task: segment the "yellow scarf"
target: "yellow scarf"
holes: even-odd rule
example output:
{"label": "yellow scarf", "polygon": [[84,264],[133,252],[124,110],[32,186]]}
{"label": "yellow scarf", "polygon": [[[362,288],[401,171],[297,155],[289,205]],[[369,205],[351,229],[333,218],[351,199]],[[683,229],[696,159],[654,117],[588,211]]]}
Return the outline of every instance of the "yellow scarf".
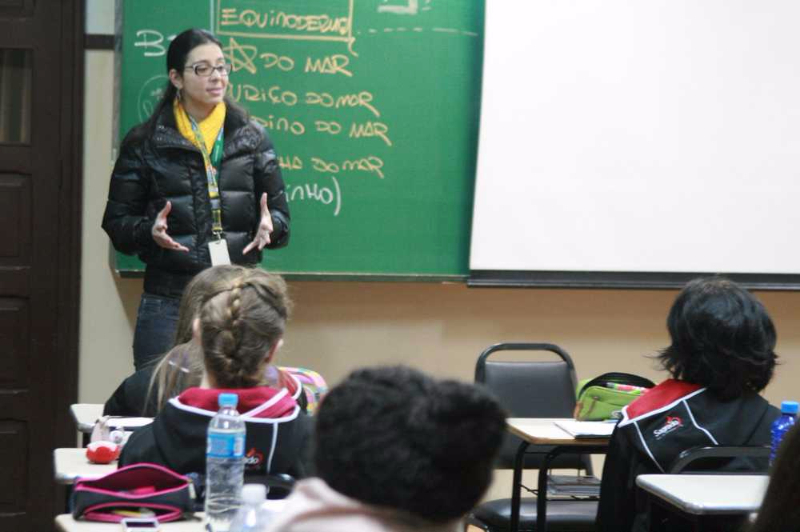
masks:
{"label": "yellow scarf", "polygon": [[[211,153],[219,132],[223,125],[226,115],[226,107],[224,102],[220,102],[213,110],[206,119],[197,124],[199,130],[206,145],[206,149],[209,154]],[[188,140],[199,149],[201,148],[192,128],[190,119],[180,101],[176,98],[173,104],[174,113],[177,127],[180,133]]]}

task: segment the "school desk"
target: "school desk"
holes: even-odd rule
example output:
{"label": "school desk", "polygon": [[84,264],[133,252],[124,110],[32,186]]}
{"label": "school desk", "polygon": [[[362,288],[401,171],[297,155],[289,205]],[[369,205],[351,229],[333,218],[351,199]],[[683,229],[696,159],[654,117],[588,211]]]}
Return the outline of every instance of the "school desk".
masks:
{"label": "school desk", "polygon": [[[723,521],[741,521],[760,507],[769,479],[767,475],[711,474],[654,474],[640,475],[636,480],[636,485],[648,493],[648,508],[652,515],[664,510],[677,514],[690,523],[694,530],[701,530],[704,524],[708,524],[713,521],[718,525]],[[657,518],[650,521],[656,524]]]}
{"label": "school desk", "polygon": [[[507,423],[507,430],[522,439],[515,458],[513,482],[511,518],[510,532],[517,532],[519,528],[519,516],[521,501],[522,471],[524,466],[524,456],[529,444],[538,445],[553,446],[551,450],[547,453],[539,471],[538,480],[538,494],[547,494],[549,463],[558,455],[564,453],[605,453],[609,442],[609,437],[576,438],[555,423],[573,421],[569,419],[551,418],[508,418]],[[540,532],[546,532],[546,513],[547,497],[540,495],[537,499],[537,521],[536,530]]]}

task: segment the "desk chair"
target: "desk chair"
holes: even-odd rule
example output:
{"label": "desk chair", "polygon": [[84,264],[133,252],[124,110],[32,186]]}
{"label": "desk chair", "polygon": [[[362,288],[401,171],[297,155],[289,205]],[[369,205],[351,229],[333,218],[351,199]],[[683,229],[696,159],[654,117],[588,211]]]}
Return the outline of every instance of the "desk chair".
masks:
{"label": "desk chair", "polygon": [[[667,469],[667,474],[707,474],[711,472],[722,475],[728,474],[755,473],[768,474],[770,448],[766,446],[707,446],[688,449],[682,452]],[[747,515],[734,513],[727,515],[696,515],[678,511],[669,504],[661,502],[657,497],[649,496],[648,501],[650,529],[656,532],[673,532],[694,531],[719,532],[742,529],[747,520]]]}
{"label": "desk chair", "polygon": [[[568,354],[557,345],[540,343],[503,343],[489,347],[478,358],[475,371],[475,381],[493,393],[511,417],[561,418],[572,417],[575,404],[575,392],[577,381],[573,362]],[[596,496],[589,500],[585,498],[580,500],[548,499],[547,514],[548,530],[555,532],[570,532],[593,531],[597,508]],[[499,499],[480,504],[468,517],[468,523],[490,532],[504,532],[510,529],[511,499]],[[501,351],[518,351],[532,353],[545,352],[557,356],[557,361],[505,361],[489,360],[491,355]],[[584,470],[588,476],[593,474],[589,455],[565,454],[555,458],[552,468]],[[514,457],[521,442],[519,438],[507,433],[501,449],[497,467],[507,469],[513,468]],[[535,531],[537,511],[536,498],[523,498],[520,511],[520,531]],[[544,455],[553,447],[532,445],[525,461],[525,469],[539,469]]]}
{"label": "desk chair", "polygon": [[[283,499],[289,496],[295,485],[296,479],[290,475],[285,473],[277,473],[273,474],[245,474],[244,479],[244,484],[262,484],[266,486],[268,491],[266,499],[273,500]],[[190,473],[186,475],[191,479],[196,493],[195,506],[195,511],[203,511],[205,496],[205,474],[199,473]]]}
{"label": "desk chair", "polygon": [[268,489],[268,499],[283,499],[289,496],[294,487],[296,480],[290,475],[283,473],[278,474],[272,474],[259,477],[245,477],[245,482],[258,483],[264,484]]}
{"label": "desk chair", "polygon": [[708,446],[706,447],[696,447],[683,451],[668,468],[667,473],[675,474],[682,473],[701,473],[713,472],[722,474],[747,472],[768,474],[770,449],[768,446]]}

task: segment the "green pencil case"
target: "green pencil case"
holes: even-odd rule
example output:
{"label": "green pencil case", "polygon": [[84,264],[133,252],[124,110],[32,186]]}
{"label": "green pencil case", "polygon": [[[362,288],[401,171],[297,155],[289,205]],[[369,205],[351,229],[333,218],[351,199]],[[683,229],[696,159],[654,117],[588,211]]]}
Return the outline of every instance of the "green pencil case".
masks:
{"label": "green pencil case", "polygon": [[631,374],[616,372],[610,372],[591,379],[585,379],[579,382],[576,391],[576,405],[574,413],[575,419],[582,421],[616,419],[620,418],[622,409],[655,385],[651,380]]}

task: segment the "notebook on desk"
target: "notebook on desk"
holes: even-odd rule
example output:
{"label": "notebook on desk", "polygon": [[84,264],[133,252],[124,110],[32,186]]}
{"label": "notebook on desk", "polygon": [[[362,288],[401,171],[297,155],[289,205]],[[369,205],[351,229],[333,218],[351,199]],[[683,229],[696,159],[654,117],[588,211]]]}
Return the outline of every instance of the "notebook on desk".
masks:
{"label": "notebook on desk", "polygon": [[131,429],[135,429],[152,423],[153,418],[147,417],[119,417],[107,416],[107,426],[110,428]]}
{"label": "notebook on desk", "polygon": [[557,426],[575,438],[605,438],[610,437],[616,425],[616,422],[592,421],[562,420],[554,422]]}

